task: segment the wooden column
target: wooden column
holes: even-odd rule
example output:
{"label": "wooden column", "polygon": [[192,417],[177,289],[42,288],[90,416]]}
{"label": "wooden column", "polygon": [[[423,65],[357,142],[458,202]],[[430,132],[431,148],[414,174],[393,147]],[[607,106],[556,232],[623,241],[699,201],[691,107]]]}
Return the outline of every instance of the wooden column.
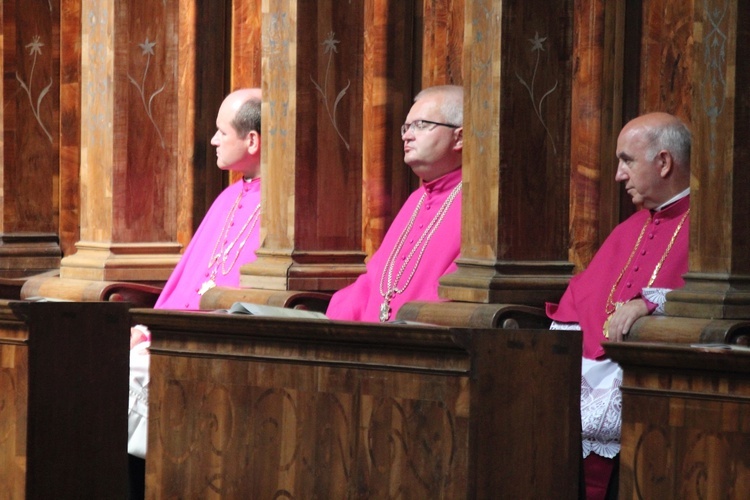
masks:
{"label": "wooden column", "polygon": [[441,280],[440,293],[444,298],[469,302],[505,302],[532,305],[558,299],[567,284],[573,266],[568,261],[569,166],[571,70],[573,14],[573,1],[519,0],[466,0],[464,51],[465,116],[464,121],[462,250],[457,272]]}
{"label": "wooden column", "polygon": [[261,240],[257,261],[242,267],[241,285],[276,290],[334,290],[346,285],[363,271],[362,233],[361,224],[364,36],[364,6],[362,2],[272,0],[263,3],[263,105],[262,198],[263,202]]}
{"label": "wooden column", "polygon": [[675,316],[714,318],[750,318],[750,227],[747,222],[750,215],[750,198],[746,195],[750,182],[750,149],[746,146],[750,140],[750,103],[747,92],[750,82],[750,4],[742,0],[708,0],[695,3],[693,31],[694,64],[692,74],[692,125],[693,139],[692,156],[690,258],[685,287],[668,295],[667,312]]}
{"label": "wooden column", "polygon": [[0,278],[13,278],[26,276],[57,268],[62,257],[58,229],[60,222],[60,181],[61,135],[59,104],[62,84],[60,70],[61,57],[59,31],[61,14],[58,1],[31,0],[27,2],[3,2],[2,17],[2,67],[4,76],[2,85],[3,105],[1,109],[2,146],[0,152]]}
{"label": "wooden column", "polygon": [[81,239],[76,245],[78,251],[62,261],[61,277],[94,280],[166,280],[178,258],[180,247],[176,240],[178,227],[177,214],[179,194],[178,183],[182,178],[178,167],[178,33],[180,4],[131,0],[82,0],[82,81],[81,106],[86,112],[81,115]]}

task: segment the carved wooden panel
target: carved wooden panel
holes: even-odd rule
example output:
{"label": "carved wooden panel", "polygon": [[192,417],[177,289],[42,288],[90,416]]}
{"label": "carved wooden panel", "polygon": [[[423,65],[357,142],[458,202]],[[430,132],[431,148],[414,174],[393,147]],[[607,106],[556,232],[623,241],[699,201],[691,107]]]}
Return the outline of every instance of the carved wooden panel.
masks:
{"label": "carved wooden panel", "polygon": [[265,318],[218,314],[137,310],[133,321],[149,325],[152,332],[147,498],[218,496],[244,498],[292,497],[297,498],[486,498],[499,490],[513,498],[530,489],[560,498],[577,498],[580,423],[578,418],[580,335],[551,335],[548,330],[477,330]]}
{"label": "carved wooden panel", "polygon": [[609,346],[605,350],[624,367],[622,445],[620,469],[620,499],[658,498],[663,499],[708,498],[744,499],[750,496],[750,463],[747,458],[750,447],[750,374],[748,370],[750,355],[746,350],[710,349],[674,345],[625,343]]}
{"label": "carved wooden panel", "polygon": [[467,302],[503,302],[533,304],[559,298],[568,280],[569,209],[573,2],[467,0],[465,12],[464,78],[465,96],[464,110],[462,247],[457,272],[441,279],[440,297]]}
{"label": "carved wooden panel", "polygon": [[372,370],[325,367],[301,367],[292,373],[285,366],[227,360],[212,365],[200,358],[181,358],[160,372],[165,381],[150,392],[151,402],[162,402],[154,408],[156,437],[162,441],[148,458],[161,464],[163,477],[184,479],[159,486],[149,481],[149,491],[158,492],[158,496],[181,496],[187,493],[265,498],[284,493],[300,497],[319,495],[326,498],[347,498],[365,490],[372,499],[404,495],[419,498],[454,498],[466,487],[467,433],[465,382],[458,378],[420,376],[418,383],[413,373],[392,374],[384,385]]}
{"label": "carved wooden panel", "polygon": [[0,276],[10,278],[19,277],[58,268],[61,256],[58,235],[58,227],[60,223],[60,104],[61,86],[60,63],[60,17],[59,2],[37,0],[23,3],[4,2],[2,16],[2,63],[4,78],[2,87],[3,101],[1,115],[0,175]]}

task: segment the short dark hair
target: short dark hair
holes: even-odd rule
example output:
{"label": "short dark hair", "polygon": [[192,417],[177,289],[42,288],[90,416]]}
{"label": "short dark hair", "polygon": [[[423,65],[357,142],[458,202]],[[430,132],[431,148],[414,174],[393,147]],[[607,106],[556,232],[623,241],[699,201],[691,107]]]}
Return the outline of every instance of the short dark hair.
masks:
{"label": "short dark hair", "polygon": [[244,102],[238,109],[234,118],[231,123],[237,132],[239,136],[244,137],[252,131],[254,131],[260,134],[261,130],[261,100],[253,97]]}

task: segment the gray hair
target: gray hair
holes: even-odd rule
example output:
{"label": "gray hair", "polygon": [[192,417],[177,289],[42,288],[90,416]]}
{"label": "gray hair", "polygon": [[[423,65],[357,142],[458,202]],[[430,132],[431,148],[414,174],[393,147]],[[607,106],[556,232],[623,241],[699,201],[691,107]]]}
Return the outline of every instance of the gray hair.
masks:
{"label": "gray hair", "polygon": [[261,129],[261,100],[257,98],[250,98],[241,105],[237,111],[234,118],[231,123],[237,132],[238,136],[244,137],[252,131],[260,133]]}
{"label": "gray hair", "polygon": [[445,121],[454,125],[462,126],[463,122],[463,87],[455,85],[443,85],[425,88],[414,97],[414,102],[426,96],[438,95],[442,97],[439,109],[442,114]]}
{"label": "gray hair", "polygon": [[654,159],[661,150],[669,151],[677,164],[683,167],[690,167],[691,143],[691,133],[687,126],[679,119],[676,119],[657,127],[648,127],[645,131],[645,138],[649,145],[646,152],[646,157],[649,161]]}

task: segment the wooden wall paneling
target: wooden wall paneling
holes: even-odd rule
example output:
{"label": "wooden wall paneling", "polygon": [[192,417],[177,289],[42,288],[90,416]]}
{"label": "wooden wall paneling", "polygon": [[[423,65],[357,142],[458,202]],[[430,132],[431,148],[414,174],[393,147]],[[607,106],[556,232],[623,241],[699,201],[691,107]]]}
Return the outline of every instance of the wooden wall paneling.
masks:
{"label": "wooden wall paneling", "polygon": [[403,161],[403,145],[399,130],[410,108],[413,96],[412,89],[417,73],[414,56],[419,37],[414,27],[415,19],[415,2],[388,0],[366,0],[365,5],[365,27],[362,148],[362,248],[367,255],[372,255],[379,246],[392,221],[411,191],[415,181],[410,169]]}
{"label": "wooden wall paneling", "polygon": [[227,175],[216,166],[216,149],[209,143],[216,131],[216,116],[221,103],[230,88],[230,72],[232,65],[230,58],[230,0],[193,0],[189,2],[180,2],[179,54],[178,123],[183,125],[178,128],[178,162],[174,167],[179,176],[178,189],[178,223],[177,240],[184,248],[189,242],[212,203],[228,182]]}
{"label": "wooden wall paneling", "polygon": [[261,77],[262,59],[261,55],[262,39],[262,17],[261,2],[254,0],[236,0],[231,3],[231,46],[230,67],[231,89],[233,90],[244,87],[261,87]]}
{"label": "wooden wall paneling", "polygon": [[499,492],[510,498],[525,497],[532,491],[541,498],[577,498],[580,425],[578,421],[580,333],[553,335],[547,330],[458,329],[267,318],[203,313],[172,313],[146,309],[134,312],[133,320],[151,325],[152,383],[150,390],[149,451],[146,467],[147,498],[173,497],[292,498],[491,498]]}
{"label": "wooden wall paneling", "polygon": [[606,2],[595,0],[577,0],[574,5],[574,40],[573,45],[574,63],[571,96],[571,122],[570,243],[569,258],[578,272],[586,267],[603,241],[617,222],[616,202],[620,190],[614,179],[616,165],[615,145],[621,122],[624,21],[625,0]]}
{"label": "wooden wall paneling", "polygon": [[421,28],[417,40],[421,42],[420,58],[415,60],[415,65],[421,63],[421,79],[414,82],[420,86],[414,89],[415,93],[423,88],[435,85],[450,84],[463,85],[464,16],[466,0],[420,0],[422,10],[419,14],[419,24]]}
{"label": "wooden wall paneling", "polygon": [[349,284],[364,270],[362,246],[362,99],[364,72],[364,4],[359,2],[276,0],[263,3],[263,93],[262,208],[263,222],[258,260],[244,266],[241,271],[241,286],[283,290],[334,290]]}
{"label": "wooden wall paneling", "polygon": [[0,301],[0,497],[11,499],[88,498],[125,498],[127,494],[127,460],[126,455],[127,417],[124,410],[127,400],[128,340],[129,322],[128,305],[109,303],[53,303]]}
{"label": "wooden wall paneling", "polygon": [[[246,87],[261,87],[261,77],[262,17],[261,2],[257,0],[224,0],[228,5],[230,29],[230,35],[227,40],[232,48],[228,58],[229,64],[227,69],[229,70],[230,90]],[[234,172],[229,172],[229,183],[240,180],[242,173]]]}
{"label": "wooden wall paneling", "polygon": [[566,286],[572,267],[568,261],[569,185],[573,2],[466,0],[464,63],[465,108],[464,137],[462,255],[458,262],[458,271],[441,280],[441,297],[466,302],[502,302],[537,305],[547,300],[557,300]]}
{"label": "wooden wall paneling", "polygon": [[642,3],[642,16],[640,72],[641,78],[639,106],[639,114],[656,111],[664,111],[677,115],[687,123],[691,123],[692,95],[692,85],[693,37],[694,7],[692,1],[675,2],[670,0],[654,0]]}
{"label": "wooden wall paneling", "polygon": [[82,4],[82,108],[87,110],[81,121],[81,240],[76,245],[78,252],[62,260],[61,277],[74,279],[159,281],[167,278],[177,260],[180,247],[177,241],[177,182],[182,180],[177,169],[178,119],[179,4],[138,1],[84,0]]}
{"label": "wooden wall paneling", "polygon": [[45,272],[59,266],[61,255],[58,232],[60,201],[60,161],[59,108],[61,88],[60,74],[60,17],[59,2],[35,0],[21,4],[4,2],[2,17],[3,25],[2,46],[3,52],[2,165],[0,205],[0,278],[16,278]]}
{"label": "wooden wall paneling", "polygon": [[750,160],[750,101],[747,90],[750,86],[750,4],[739,0],[721,1],[708,0],[695,5],[693,26],[694,58],[692,69],[692,122],[693,142],[691,164],[691,218],[689,270],[684,288],[670,293],[666,311],[674,316],[713,318],[750,318],[750,254],[746,251],[750,244],[750,227],[747,223],[750,213],[750,200],[746,194],[750,181],[747,165]]}

